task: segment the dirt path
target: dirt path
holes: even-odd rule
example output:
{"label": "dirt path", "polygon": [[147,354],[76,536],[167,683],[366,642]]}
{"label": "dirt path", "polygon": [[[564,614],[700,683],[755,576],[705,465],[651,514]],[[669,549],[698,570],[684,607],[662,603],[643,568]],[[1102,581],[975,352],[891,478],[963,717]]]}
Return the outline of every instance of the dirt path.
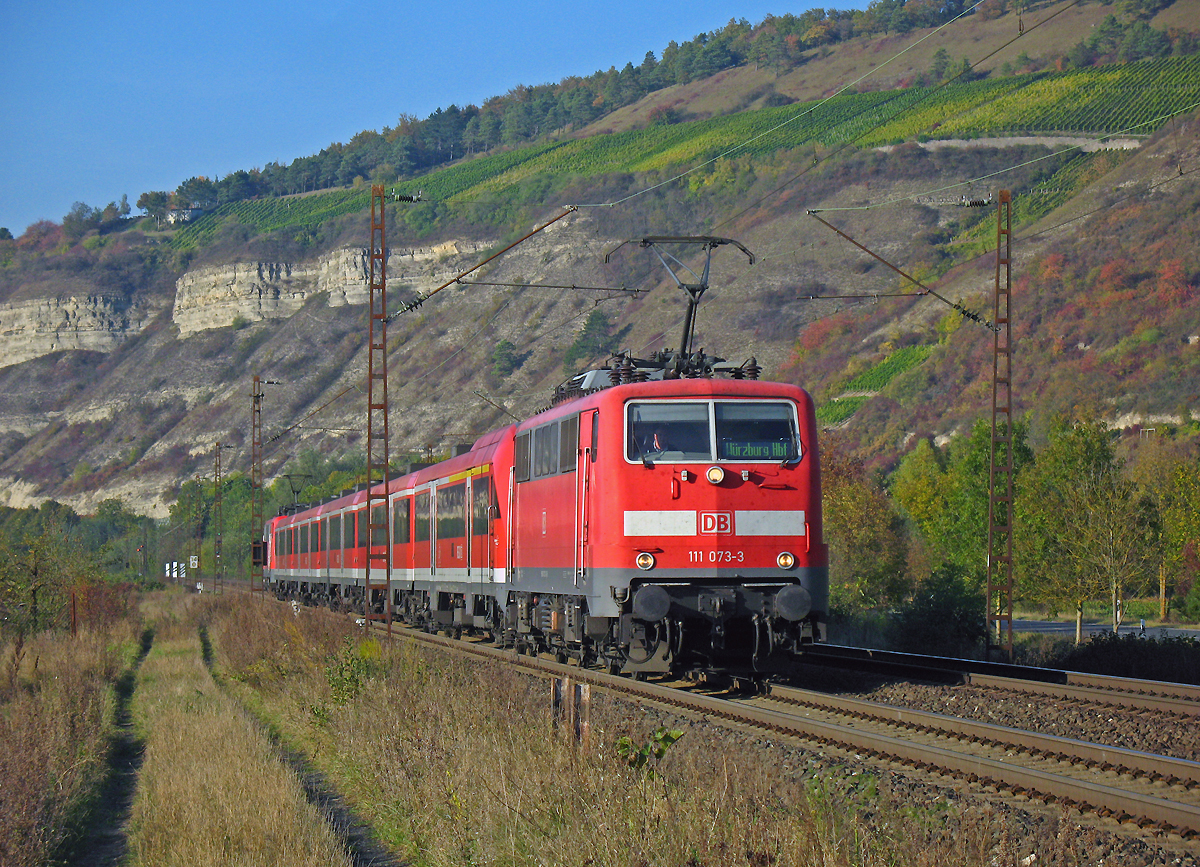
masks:
{"label": "dirt path", "polygon": [[131,710],[138,672],[153,643],[153,631],[147,628],[142,634],[140,652],[135,663],[116,684],[115,726],[117,730],[110,752],[108,773],[102,785],[86,831],[75,846],[66,862],[76,867],[117,867],[128,855],[128,826],[142,762],[144,744],[134,731]]}
{"label": "dirt path", "polygon": [[[986,137],[971,139],[958,139],[932,140],[916,143],[919,147],[929,150],[937,150],[949,147],[967,148],[972,147],[1002,147],[1040,145],[1051,148],[1060,147],[1069,148],[1073,147],[1085,152],[1113,149],[1125,150],[1138,148],[1143,144],[1142,140],[1129,137],[1106,139],[1092,137],[1041,135],[1025,136]],[[889,152],[898,145],[887,145],[876,148],[882,152]]]}
{"label": "dirt path", "polygon": [[[286,745],[267,725],[252,712],[239,703],[245,716],[256,725],[265,740],[269,741],[281,762],[291,769],[298,779],[308,802],[320,811],[337,837],[342,841],[354,867],[405,867],[405,862],[399,860],[379,843],[370,825],[362,819],[321,773],[312,766],[307,757]],[[213,651],[207,631],[201,628],[202,659],[217,685],[222,686],[221,681],[213,670]]]}

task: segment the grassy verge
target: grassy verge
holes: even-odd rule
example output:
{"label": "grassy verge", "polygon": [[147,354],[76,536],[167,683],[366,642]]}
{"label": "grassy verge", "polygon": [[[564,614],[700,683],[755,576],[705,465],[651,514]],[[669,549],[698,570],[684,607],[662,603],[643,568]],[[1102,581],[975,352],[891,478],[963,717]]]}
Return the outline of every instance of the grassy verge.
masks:
{"label": "grassy verge", "polygon": [[[582,753],[552,728],[545,683],[500,666],[431,654],[403,642],[382,643],[359,632],[346,634],[345,620],[320,610],[285,610],[269,605],[220,613],[211,628],[219,668],[293,746],[306,754],[396,853],[415,865],[487,864],[660,865],[759,864],[763,865],[984,864],[995,841],[990,829],[939,804],[916,809],[881,793],[880,781],[812,754],[770,752],[708,723],[666,719],[635,706],[595,696],[592,712],[592,748]],[[664,725],[681,729],[682,737],[659,762],[641,763],[629,760]],[[635,751],[617,749],[621,737],[628,737]]]}
{"label": "grassy verge", "polygon": [[146,747],[131,822],[129,849],[132,865],[252,864],[257,865],[324,865],[349,863],[342,845],[317,809],[308,804],[297,776],[281,764],[261,729],[215,684],[203,662],[198,628],[207,607],[194,597],[179,597],[156,618],[155,642],[140,669],[133,705],[134,721]]}
{"label": "grassy verge", "polygon": [[72,836],[85,819],[98,786],[106,775],[109,749],[114,730],[115,683],[137,658],[136,623],[126,619],[97,630],[84,630],[74,638],[58,629],[27,639],[12,637],[0,647],[0,797],[0,863],[9,867],[48,863],[72,840]]}

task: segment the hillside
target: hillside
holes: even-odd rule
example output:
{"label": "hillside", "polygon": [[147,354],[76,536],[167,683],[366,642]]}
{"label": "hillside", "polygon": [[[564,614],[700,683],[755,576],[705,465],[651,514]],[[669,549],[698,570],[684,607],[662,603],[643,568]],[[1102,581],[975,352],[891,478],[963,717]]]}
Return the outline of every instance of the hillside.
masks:
{"label": "hillside", "polygon": [[[1200,408],[1200,256],[1198,252],[1200,59],[1184,57],[1067,71],[998,72],[1022,50],[1036,58],[1103,21],[1113,6],[1060,4],[1028,12],[1025,23],[1067,9],[979,67],[997,74],[973,82],[890,90],[930,67],[938,42],[908,52],[867,90],[813,103],[924,33],[853,39],[781,76],[747,66],[665,89],[605,117],[583,133],[480,156],[394,186],[423,200],[389,207],[389,291],[395,305],[430,291],[573,204],[584,207],[394,322],[390,331],[393,453],[419,453],[470,440],[508,417],[532,413],[575,368],[562,362],[595,309],[635,354],[677,343],[683,300],[658,263],[631,244],[605,265],[605,253],[643,234],[714,234],[737,239],[756,254],[757,264],[719,250],[697,327],[697,344],[737,361],[754,355],[770,377],[801,383],[817,396],[827,423],[866,457],[889,463],[916,437],[952,435],[986,412],[989,396],[991,333],[934,298],[888,298],[912,286],[808,216],[809,209],[950,299],[986,316],[994,270],[995,210],[960,205],[1005,187],[1015,192],[1016,398],[1038,429],[1055,413],[1080,409],[1119,424],[1186,423]],[[0,377],[0,476],[6,478],[4,505],[26,505],[51,496],[86,511],[111,496],[161,517],[187,478],[211,474],[214,443],[232,444],[225,471],[247,468],[251,378],[271,379],[263,414],[269,476],[306,448],[333,455],[361,451],[364,318],[368,190],[360,188],[230,203],[184,229],[162,232],[150,222],[72,240],[52,231],[7,243],[0,278],[0,324],[7,337]],[[1015,14],[955,27],[951,54],[983,56],[1015,30]],[[1200,18],[1200,1],[1183,0],[1157,13],[1154,27],[1185,27]],[[650,123],[662,106],[684,108],[691,121]],[[536,285],[638,288],[638,294],[541,288]],[[506,340],[516,351],[506,362],[495,351]],[[763,107],[773,94],[796,103]],[[677,173],[724,154],[679,180]],[[1164,126],[1163,116],[1194,107]]]}

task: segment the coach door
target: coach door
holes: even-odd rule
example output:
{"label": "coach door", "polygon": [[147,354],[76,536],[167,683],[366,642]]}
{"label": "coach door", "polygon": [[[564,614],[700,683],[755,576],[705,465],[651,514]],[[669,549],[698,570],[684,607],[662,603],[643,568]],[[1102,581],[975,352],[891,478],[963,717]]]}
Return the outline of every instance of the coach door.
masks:
{"label": "coach door", "polygon": [[326,515],[319,518],[319,557],[318,562],[320,576],[327,584],[330,576],[330,516]]}
{"label": "coach door", "polygon": [[478,475],[470,478],[469,503],[469,526],[467,532],[467,558],[468,580],[484,584],[494,581],[493,538],[491,511],[493,493],[490,475]]}
{"label": "coach door", "polygon": [[595,459],[598,434],[599,410],[588,410],[580,413],[578,420],[577,471],[575,475],[576,494],[575,501],[575,582],[577,586],[585,586],[587,579],[589,540],[589,524],[593,491]]}
{"label": "coach door", "polygon": [[417,492],[414,498],[414,576],[416,580],[429,579],[435,574],[435,545],[433,537],[433,506],[432,487]]}

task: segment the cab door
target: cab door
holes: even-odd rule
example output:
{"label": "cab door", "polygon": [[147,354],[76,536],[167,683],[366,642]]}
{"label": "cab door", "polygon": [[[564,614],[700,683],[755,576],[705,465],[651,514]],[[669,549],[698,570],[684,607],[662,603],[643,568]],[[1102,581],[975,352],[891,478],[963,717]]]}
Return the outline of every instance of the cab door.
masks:
{"label": "cab door", "polygon": [[578,446],[576,451],[575,542],[575,586],[586,586],[590,559],[590,524],[592,509],[596,451],[598,435],[599,411],[594,409],[581,412],[578,418]]}

